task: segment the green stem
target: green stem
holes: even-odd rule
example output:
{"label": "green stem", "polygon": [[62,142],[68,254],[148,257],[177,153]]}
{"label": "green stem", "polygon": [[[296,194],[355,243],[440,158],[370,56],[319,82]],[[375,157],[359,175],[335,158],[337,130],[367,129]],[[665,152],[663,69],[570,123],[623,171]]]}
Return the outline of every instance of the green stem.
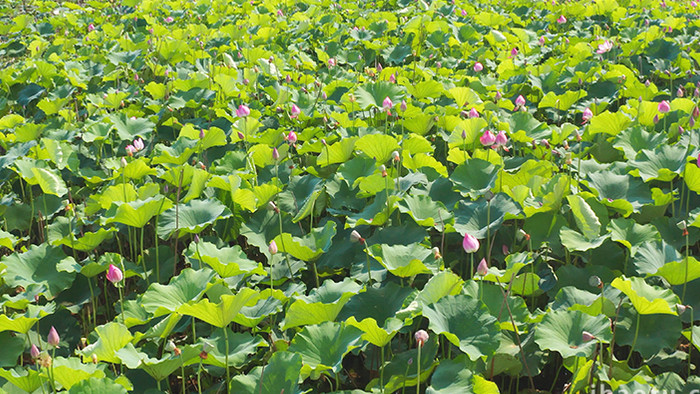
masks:
{"label": "green stem", "polygon": [[54,371],[55,350],[55,346],[52,350],[52,354],[51,359],[52,357],[51,363],[49,367],[49,371],[51,384],[53,391],[53,393],[57,393],[55,378]]}
{"label": "green stem", "polygon": [[636,344],[638,336],[640,323],[640,318],[641,314],[637,311],[637,317],[636,322],[635,333],[631,347],[628,355],[626,361],[626,363],[628,363],[631,357],[634,350],[634,348]]}
{"label": "green stem", "polygon": [[421,372],[421,353],[422,345],[418,343],[417,356],[417,377],[416,390],[416,394],[420,394],[420,384],[421,378],[420,380]]}
{"label": "green stem", "polygon": [[363,239],[364,247],[365,245],[366,259],[367,272],[368,276],[367,287],[371,286],[372,282],[370,264],[370,259],[369,255],[368,246],[365,239],[364,241]]}
{"label": "green stem", "polygon": [[202,362],[200,357],[200,360],[197,372],[197,378],[198,394],[200,394],[202,393],[201,388],[201,378]]}
{"label": "green stem", "polygon": [[385,346],[381,346],[381,351],[380,372],[380,382],[381,392],[384,393],[384,371],[385,351]]}
{"label": "green stem", "polygon": [[125,318],[124,316],[125,310],[124,306],[123,293],[121,286],[118,286],[119,295],[120,299],[120,306],[121,310],[120,317],[121,315],[122,324],[125,325]]}
{"label": "green stem", "polygon": [[227,394],[229,391],[230,380],[229,359],[229,350],[228,329],[228,325],[223,328],[224,329],[225,343],[225,347],[226,353],[225,358],[226,378],[227,376],[226,384],[226,388]]}

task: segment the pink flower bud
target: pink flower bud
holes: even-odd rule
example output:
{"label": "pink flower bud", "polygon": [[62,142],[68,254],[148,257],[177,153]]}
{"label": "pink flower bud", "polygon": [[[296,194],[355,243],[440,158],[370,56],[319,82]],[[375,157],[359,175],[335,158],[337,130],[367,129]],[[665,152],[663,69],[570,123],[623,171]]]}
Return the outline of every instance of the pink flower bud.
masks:
{"label": "pink flower bud", "polygon": [[429,338],[429,334],[424,330],[418,330],[414,335],[418,347],[422,347],[424,344]]}
{"label": "pink flower bud", "polygon": [[237,133],[237,137],[241,140],[244,140],[245,138],[244,134],[242,132],[238,131]]}
{"label": "pink flower bud", "polygon": [[514,47],[514,48],[511,49],[510,53],[510,57],[516,57],[518,54],[518,49]]}
{"label": "pink flower bud", "polygon": [[88,26],[88,32],[91,32],[95,30],[95,28],[94,24],[90,23]]}
{"label": "pink flower bud", "polygon": [[516,98],[515,103],[516,108],[524,106],[526,102],[525,98],[521,95],[520,95]]}
{"label": "pink flower bud", "polygon": [[57,347],[60,341],[60,338],[55,328],[52,326],[49,332],[48,336],[47,341],[50,346]]}
{"label": "pink flower bud", "polygon": [[273,255],[277,253],[278,253],[278,248],[275,241],[274,240],[270,242],[268,248],[270,254]]}
{"label": "pink flower bud", "polygon": [[285,138],[289,144],[295,144],[298,140],[297,135],[294,131],[290,131],[286,137]]}
{"label": "pink flower bud", "polygon": [[544,45],[546,41],[545,37],[544,36],[540,36],[539,40],[538,41],[539,45]]}
{"label": "pink flower bud", "polygon": [[671,108],[670,109],[670,104],[668,101],[664,100],[658,104],[658,110],[659,112],[664,114],[669,112]]}
{"label": "pink flower bud", "polygon": [[480,136],[480,141],[483,146],[490,146],[494,144],[496,140],[496,138],[490,130],[485,130],[481,137]]}
{"label": "pink flower bud", "polygon": [[352,242],[357,242],[364,243],[364,238],[362,238],[360,234],[355,230],[353,230],[350,235],[350,238]]}
{"label": "pink flower bud", "polygon": [[563,24],[567,22],[567,20],[565,16],[561,15],[560,15],[558,19],[557,18],[557,22],[560,24]]}
{"label": "pink flower bud", "polygon": [[473,236],[471,234],[467,233],[464,237],[463,242],[463,247],[466,253],[474,253],[479,250],[480,245],[478,239],[477,239]]}
{"label": "pink flower bud", "polygon": [[328,66],[331,67],[336,66],[336,64],[337,64],[335,59],[333,58],[329,58],[328,61]]}
{"label": "pink flower bud", "polygon": [[246,117],[250,115],[250,111],[249,107],[245,106],[246,105],[241,104],[236,111],[236,115],[239,117]]}
{"label": "pink flower bud", "polygon": [[400,110],[403,112],[405,112],[407,108],[407,104],[405,100],[402,100],[400,106]]}
{"label": "pink flower bud", "polygon": [[504,255],[508,255],[509,253],[509,249],[507,245],[505,244],[503,244],[502,247],[502,254]]}
{"label": "pink flower bud", "polygon": [[280,159],[280,155],[278,151],[277,147],[274,147],[272,153],[272,157],[275,161]]}
{"label": "pink flower bud", "polygon": [[295,104],[292,104],[290,117],[292,118],[296,118],[301,112],[300,108]]}
{"label": "pink flower bud", "polygon": [[477,274],[482,277],[486,275],[488,271],[488,265],[484,257],[482,259],[478,265],[477,268]]}
{"label": "pink flower bud", "polygon": [[280,9],[278,9],[277,12],[277,16],[279,17],[283,17],[284,15],[283,11]]}
{"label": "pink flower bud", "polygon": [[32,344],[32,345],[30,349],[30,354],[33,359],[37,359],[40,355],[40,351],[36,345]]}
{"label": "pink flower bud", "polygon": [[590,120],[593,116],[593,114],[590,108],[586,108],[583,112],[582,119],[583,117],[583,122],[584,124]]}
{"label": "pink flower bud", "polygon": [[174,20],[174,18],[170,16],[166,17],[164,21],[167,23],[172,23]]}
{"label": "pink flower bud", "polygon": [[391,83],[395,83],[396,82],[396,78],[394,73],[393,72],[390,76],[390,79],[389,79]]}
{"label": "pink flower bud", "polygon": [[495,140],[495,144],[501,146],[503,146],[507,144],[508,139],[506,135],[505,131],[501,130],[496,136]]}
{"label": "pink flower bud", "polygon": [[377,63],[376,69],[379,74],[383,69],[383,68],[381,64],[382,63]]}
{"label": "pink flower bud", "polygon": [[388,111],[389,110],[393,107],[393,103],[391,99],[387,96],[383,101],[383,109]]}
{"label": "pink flower bud", "polygon": [[483,70],[483,66],[480,62],[476,62],[473,67],[473,68],[475,72],[479,72]]}
{"label": "pink flower bud", "polygon": [[123,273],[122,272],[119,268],[112,264],[110,264],[106,276],[109,281],[114,284],[119,282],[122,281],[123,277]]}
{"label": "pink flower bud", "polygon": [[471,118],[475,118],[479,117],[479,114],[477,110],[473,107],[472,107],[468,114],[468,117]]}
{"label": "pink flower bud", "polygon": [[656,124],[659,122],[659,118],[658,114],[656,114],[653,119],[653,123]]}
{"label": "pink flower bud", "polygon": [[595,339],[597,338],[592,334],[586,331],[583,331],[582,334],[582,338],[583,342],[588,342]]}

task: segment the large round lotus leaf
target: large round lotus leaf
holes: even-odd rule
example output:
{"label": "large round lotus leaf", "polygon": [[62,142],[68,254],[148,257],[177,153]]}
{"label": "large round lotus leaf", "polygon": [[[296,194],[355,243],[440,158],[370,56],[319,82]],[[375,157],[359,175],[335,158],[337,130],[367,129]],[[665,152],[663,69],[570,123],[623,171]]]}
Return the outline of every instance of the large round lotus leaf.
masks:
{"label": "large round lotus leaf", "polygon": [[69,391],[70,394],[93,394],[112,393],[116,394],[127,393],[127,390],[121,385],[111,380],[104,378],[100,379],[92,377],[78,383],[71,387]]}
{"label": "large round lotus leaf", "polygon": [[170,200],[163,196],[158,197],[150,197],[144,200],[139,200],[126,203],[119,203],[113,206],[107,214],[107,219],[106,223],[121,223],[132,227],[141,228],[145,226],[153,217],[171,208],[173,204]]}
{"label": "large round lotus leaf", "polygon": [[222,328],[231,323],[243,307],[255,302],[260,298],[260,294],[256,291],[250,288],[243,288],[235,295],[222,295],[220,303],[212,303],[207,299],[203,299],[198,302],[192,302],[180,305],[177,309],[177,313],[195,317],[216,327]]}
{"label": "large round lotus leaf", "polygon": [[185,269],[177,276],[172,278],[168,285],[162,285],[158,283],[151,284],[142,297],[141,304],[147,312],[151,313],[156,317],[176,311],[178,307],[188,302],[199,299],[204,292],[208,289],[210,281],[214,275],[212,271],[207,269],[197,271],[190,269]]}
{"label": "large round lotus leaf", "polygon": [[[646,359],[647,359],[658,353],[664,348],[673,349],[681,334],[681,321],[680,317],[668,314],[643,314],[639,315],[635,310],[628,308],[621,308],[620,313],[618,317],[615,334],[615,338],[616,344],[634,346],[634,350],[640,353]],[[639,321],[639,327],[636,326]],[[637,338],[635,343],[635,334]]]}
{"label": "large round lotus leaf", "polygon": [[77,264],[73,258],[66,255],[60,247],[53,247],[45,243],[38,246],[33,244],[25,253],[15,253],[5,257],[0,262],[0,267],[5,267],[5,273],[3,277],[7,285],[13,287],[17,286],[28,287],[35,284],[43,285],[45,289],[44,294],[48,299],[52,299],[62,291],[70,287],[76,275],[75,270]]}
{"label": "large round lotus leaf", "polygon": [[231,216],[231,212],[222,204],[215,200],[206,201],[202,200],[193,200],[186,204],[181,204],[166,211],[162,214],[158,226],[158,235],[165,240],[178,230],[177,237],[181,237],[186,234],[191,233],[198,233],[208,226],[218,220],[225,219]]}
{"label": "large round lotus leaf", "polygon": [[499,393],[498,388],[494,382],[488,381],[480,376],[473,374],[473,367],[470,368],[470,361],[463,355],[451,360],[447,359],[442,361],[435,370],[431,378],[431,384],[426,390],[426,394],[447,394],[456,393],[495,394]]}
{"label": "large round lotus leaf", "polygon": [[425,266],[424,260],[433,255],[431,250],[419,244],[415,243],[407,246],[401,245],[372,245],[370,248],[374,257],[388,270],[394,275],[403,278],[432,272]]}
{"label": "large round lotus leaf", "polygon": [[483,198],[476,201],[470,202],[461,201],[454,213],[455,221],[454,228],[463,236],[468,233],[480,239],[486,238],[490,225],[490,232],[491,236],[498,230],[507,216],[512,217],[517,217],[521,211],[519,206],[508,196],[500,192],[492,199],[490,204]]}
{"label": "large round lotus leaf", "polygon": [[329,370],[335,373],[340,370],[343,357],[349,352],[360,345],[362,332],[360,329],[340,323],[326,322],[321,324],[306,326],[298,333],[294,337],[288,350],[301,355],[303,360],[302,375],[309,376],[313,379],[318,379],[323,372]]}
{"label": "large round lotus leaf", "polygon": [[458,190],[464,195],[468,195],[474,198],[476,198],[492,188],[495,184],[499,170],[496,166],[486,161],[479,159],[468,159],[465,163],[458,166],[451,175],[450,179]]}
{"label": "large round lotus leaf", "polygon": [[659,314],[659,313],[676,315],[675,307],[680,301],[676,295],[669,289],[664,289],[647,284],[642,278],[636,277],[629,278],[617,277],[610,284],[628,296],[634,307],[640,314]]}
{"label": "large round lotus leaf", "polygon": [[232,378],[231,387],[232,392],[247,394],[254,394],[262,392],[267,393],[296,393],[298,390],[298,385],[302,364],[302,358],[299,354],[285,351],[276,351],[270,358],[268,364],[264,366],[264,372],[262,367],[257,367],[246,375],[238,375]]}
{"label": "large round lotus leaf", "polygon": [[536,328],[535,341],[543,350],[550,350],[559,352],[563,358],[574,357],[589,357],[594,351],[597,341],[584,342],[582,335],[584,331],[594,335],[598,340],[607,343],[613,338],[608,318],[601,316],[591,316],[582,312],[561,310],[548,312]]}
{"label": "large round lotus leaf", "polygon": [[358,321],[363,321],[369,318],[373,318],[378,325],[383,326],[386,320],[395,316],[397,312],[401,309],[405,300],[414,290],[408,287],[401,287],[397,284],[389,281],[386,285],[379,287],[370,287],[366,291],[356,294],[346,303],[338,316],[338,320],[345,320],[353,316]]}
{"label": "large round lotus leaf", "polygon": [[475,360],[483,356],[490,354],[499,347],[499,328],[496,318],[489,313],[487,308],[479,300],[463,295],[444,297],[435,303],[423,308],[423,315],[429,319],[431,331],[442,334],[453,344],[468,355],[471,360]]}

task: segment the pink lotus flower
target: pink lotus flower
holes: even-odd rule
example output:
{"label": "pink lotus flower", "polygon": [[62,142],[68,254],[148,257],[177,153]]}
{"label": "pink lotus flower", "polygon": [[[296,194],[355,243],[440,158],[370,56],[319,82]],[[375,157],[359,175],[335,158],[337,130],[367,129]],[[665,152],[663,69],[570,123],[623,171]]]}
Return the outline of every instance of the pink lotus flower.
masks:
{"label": "pink lotus flower", "polygon": [[499,146],[505,146],[507,143],[508,139],[504,130],[501,130],[496,136],[495,140],[495,144]]}
{"label": "pink lotus flower", "polygon": [[167,16],[169,17],[166,17],[164,21],[167,23],[171,23],[174,22],[174,18],[171,16]]}
{"label": "pink lotus flower", "polygon": [[115,284],[123,280],[123,274],[121,270],[119,268],[112,264],[110,264],[107,272],[106,277],[111,283]]}
{"label": "pink lotus flower", "polygon": [[477,274],[482,277],[486,275],[488,271],[488,265],[484,257],[482,259],[478,265],[477,268]]}
{"label": "pink lotus flower", "polygon": [[479,72],[483,70],[483,66],[480,62],[476,62],[473,67],[473,68],[475,72]]}
{"label": "pink lotus flower", "polygon": [[598,45],[598,49],[596,51],[597,54],[603,54],[610,51],[613,47],[613,43],[609,40],[605,40],[604,42]]}
{"label": "pink lotus flower", "polygon": [[466,10],[462,9],[461,12],[461,16],[466,17],[468,14]]}
{"label": "pink lotus flower", "polygon": [[659,116],[660,115],[656,114],[653,119],[653,123],[656,124],[659,122]]}
{"label": "pink lotus flower", "polygon": [[279,160],[280,156],[279,152],[278,151],[277,147],[274,147],[272,153],[272,157],[275,161]]}
{"label": "pink lotus flower", "polygon": [[389,80],[391,83],[395,83],[396,82],[396,78],[394,73],[392,73]]}
{"label": "pink lotus flower", "polygon": [[292,104],[290,117],[292,118],[296,118],[301,112],[300,108],[295,104]]}
{"label": "pink lotus flower", "polygon": [[490,146],[494,144],[496,140],[496,138],[490,130],[485,130],[481,137],[480,136],[480,141],[483,146]]}
{"label": "pink lotus flower", "polygon": [[32,344],[32,345],[30,349],[30,354],[33,359],[37,359],[40,355],[40,351],[36,345]]}
{"label": "pink lotus flower", "polygon": [[128,156],[132,157],[134,153],[138,152],[137,151],[137,149],[132,145],[130,144],[125,147],[125,150]]}
{"label": "pink lotus flower", "polygon": [[277,16],[282,17],[284,16],[284,14],[282,10],[280,9],[278,9],[277,12]]}
{"label": "pink lotus flower", "polygon": [[463,242],[463,247],[466,253],[474,253],[479,250],[480,245],[478,239],[477,239],[473,236],[472,235],[467,233],[464,237]]}
{"label": "pink lotus flower", "polygon": [[479,114],[477,110],[473,107],[472,107],[468,114],[468,117],[471,118],[475,118],[479,117]]}
{"label": "pink lotus flower", "polygon": [[328,61],[328,66],[331,67],[336,66],[336,64],[337,64],[335,59],[333,58],[329,58]]}
{"label": "pink lotus flower", "polygon": [[521,95],[520,95],[516,98],[515,103],[515,109],[517,109],[525,105],[526,101],[524,97]]}
{"label": "pink lotus flower", "polygon": [[593,116],[593,114],[591,110],[587,107],[583,112],[582,116],[583,120],[583,124],[584,124],[590,120]]}
{"label": "pink lotus flower", "polygon": [[557,23],[562,24],[566,23],[567,21],[566,17],[562,15],[559,15],[561,16],[557,19]]}
{"label": "pink lotus flower", "polygon": [[95,30],[95,28],[94,24],[90,23],[88,26],[88,32],[91,32]]}
{"label": "pink lotus flower", "polygon": [[290,131],[286,137],[285,138],[289,144],[295,144],[298,140],[297,134],[293,131]]}
{"label": "pink lotus flower", "polygon": [[400,105],[400,109],[403,113],[404,112],[407,110],[407,104],[405,100],[402,100]]}
{"label": "pink lotus flower", "polygon": [[511,49],[510,54],[511,59],[512,57],[516,57],[518,54],[518,49],[514,47],[514,48]]}
{"label": "pink lotus flower", "polygon": [[383,101],[382,106],[383,104],[383,109],[388,111],[393,107],[393,103],[391,99],[387,96]]}
{"label": "pink lotus flower", "polygon": [[684,96],[684,92],[682,88],[680,86],[677,90],[676,95],[677,93],[677,97],[682,97]]}
{"label": "pink lotus flower", "polygon": [[239,117],[246,117],[250,115],[250,111],[249,107],[245,106],[246,105],[241,104],[236,111],[236,115]]}
{"label": "pink lotus flower", "polygon": [[540,36],[539,40],[538,41],[539,45],[544,45],[546,41],[545,37],[544,36]]}
{"label": "pink lotus flower", "polygon": [[418,330],[414,335],[414,337],[417,343],[418,347],[422,347],[427,340],[429,339],[429,334],[424,330]]}
{"label": "pink lotus flower", "polygon": [[278,248],[275,241],[274,240],[269,243],[268,249],[270,253],[271,254],[273,255],[277,253],[278,252]]}
{"label": "pink lotus flower", "polygon": [[379,74],[383,69],[383,67],[381,63],[377,63],[376,69]]}
{"label": "pink lotus flower", "polygon": [[133,147],[138,151],[143,150],[145,146],[143,140],[140,138],[133,140]]}
{"label": "pink lotus flower", "polygon": [[670,110],[671,109],[670,104],[668,101],[664,100],[658,104],[658,111],[663,114],[668,113]]}
{"label": "pink lotus flower", "polygon": [[60,341],[60,338],[55,328],[55,327],[52,326],[49,332],[47,339],[47,341],[50,346],[57,347]]}

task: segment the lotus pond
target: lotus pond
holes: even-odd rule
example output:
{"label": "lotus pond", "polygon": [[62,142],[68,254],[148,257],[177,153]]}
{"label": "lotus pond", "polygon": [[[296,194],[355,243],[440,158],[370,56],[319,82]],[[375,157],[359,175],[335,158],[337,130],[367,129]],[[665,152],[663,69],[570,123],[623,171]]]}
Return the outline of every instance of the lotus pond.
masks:
{"label": "lotus pond", "polygon": [[226,393],[372,392],[377,393],[662,392],[700,390],[700,325],[700,262],[696,259],[700,234],[700,128],[695,124],[700,113],[700,9],[695,1],[648,0],[543,1],[507,0],[488,2],[445,1],[137,0],[92,1],[6,0],[0,10],[0,392],[153,393]]}

